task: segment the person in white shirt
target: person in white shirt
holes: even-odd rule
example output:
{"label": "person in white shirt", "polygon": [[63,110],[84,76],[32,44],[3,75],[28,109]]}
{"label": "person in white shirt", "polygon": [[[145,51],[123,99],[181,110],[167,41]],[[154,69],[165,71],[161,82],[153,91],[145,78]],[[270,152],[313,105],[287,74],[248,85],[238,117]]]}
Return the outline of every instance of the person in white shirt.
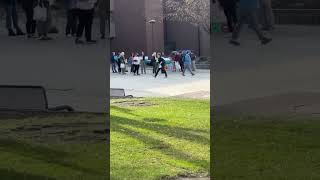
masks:
{"label": "person in white shirt", "polygon": [[89,43],[96,43],[96,41],[92,39],[91,34],[92,36],[92,26],[94,14],[94,10],[97,0],[78,0],[77,3],[78,13],[79,23],[77,29],[77,34],[75,42],[77,44],[82,44],[84,43],[81,39],[84,29],[85,30],[85,34],[86,42]]}
{"label": "person in white shirt", "polygon": [[133,70],[134,75],[140,75],[139,72],[140,63],[141,59],[138,57],[138,53],[135,53],[134,57],[133,58],[134,72]]}

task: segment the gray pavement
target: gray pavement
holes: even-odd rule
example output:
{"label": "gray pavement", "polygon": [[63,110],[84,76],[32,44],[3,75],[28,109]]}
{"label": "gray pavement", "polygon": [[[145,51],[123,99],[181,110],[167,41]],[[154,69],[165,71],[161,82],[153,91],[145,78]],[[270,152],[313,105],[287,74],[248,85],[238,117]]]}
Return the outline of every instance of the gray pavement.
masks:
{"label": "gray pavement", "polygon": [[[65,38],[63,29],[64,23],[58,26],[61,31],[60,35],[51,35],[55,39],[51,41],[40,41],[33,39],[28,39],[25,37],[8,37],[5,30],[1,27],[0,32],[0,52],[1,56],[0,77],[0,84],[11,85],[39,85],[44,86],[47,90],[49,106],[64,105],[70,105],[78,111],[105,112],[107,104],[108,76],[107,62],[109,59],[107,56],[107,41],[101,41],[94,45],[74,45],[74,38]],[[97,38],[98,34],[96,29],[93,33]]]}
{"label": "gray pavement", "polygon": [[168,78],[164,78],[164,74],[159,74],[157,78],[153,78],[151,69],[149,68],[146,75],[134,76],[128,73],[126,75],[122,75],[117,73],[110,73],[111,78],[110,81],[110,88],[121,88],[125,89],[126,95],[132,95],[136,97],[181,97],[186,98],[209,99],[210,97],[210,70],[198,70],[195,72],[196,76],[191,76],[191,74],[187,72],[185,77],[182,76],[180,72],[168,72]]}
{"label": "gray pavement", "polygon": [[[242,32],[240,40],[242,44],[240,47],[234,47],[227,43],[229,39],[225,34],[215,34],[213,38],[213,71],[212,75],[214,92],[214,102],[216,106],[227,106],[234,110],[231,106],[233,104],[237,107],[245,109],[249,112],[260,109],[264,107],[264,113],[271,109],[276,109],[294,106],[297,104],[309,104],[303,109],[313,108],[312,112],[317,111],[316,107],[320,107],[319,101],[311,101],[310,94],[315,97],[318,97],[320,93],[320,73],[319,69],[320,65],[319,37],[320,27],[310,26],[277,26],[275,31],[271,35],[274,40],[271,44],[264,46],[260,45],[255,36],[251,31],[247,29]],[[267,106],[264,106],[265,101],[261,101],[261,98],[271,102],[270,99],[278,99]],[[288,105],[278,102],[283,101],[288,102],[293,99],[296,100]]]}

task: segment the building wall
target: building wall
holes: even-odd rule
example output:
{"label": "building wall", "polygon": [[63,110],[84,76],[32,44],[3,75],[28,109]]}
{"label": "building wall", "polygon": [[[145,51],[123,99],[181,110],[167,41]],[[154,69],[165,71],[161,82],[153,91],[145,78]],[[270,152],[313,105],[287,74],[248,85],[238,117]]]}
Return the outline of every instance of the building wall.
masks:
{"label": "building wall", "polygon": [[134,0],[136,1],[128,0],[115,0],[114,5],[113,20],[115,24],[115,37],[112,39],[111,46],[112,51],[118,52],[122,51],[126,52],[127,55],[132,52],[137,52],[146,49],[147,44],[146,43],[145,13],[145,5],[144,0]]}

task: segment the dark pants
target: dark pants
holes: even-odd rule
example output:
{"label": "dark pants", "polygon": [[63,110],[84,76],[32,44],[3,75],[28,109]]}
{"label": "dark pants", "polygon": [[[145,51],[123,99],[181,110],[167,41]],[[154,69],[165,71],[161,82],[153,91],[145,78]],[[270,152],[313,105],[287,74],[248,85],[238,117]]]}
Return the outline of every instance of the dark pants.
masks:
{"label": "dark pants", "polygon": [[75,35],[76,35],[77,23],[77,9],[71,9],[67,11],[67,20],[66,31],[66,35],[70,34]]}
{"label": "dark pants", "polygon": [[[18,17],[17,12],[16,5],[15,3],[11,5],[7,5],[6,8],[6,25],[7,29],[13,29],[13,27],[14,27],[17,31],[21,31],[20,30],[18,23]],[[12,24],[13,26],[12,28]]]}
{"label": "dark pants", "polygon": [[185,71],[184,70],[184,63],[181,61],[179,61],[179,64],[181,68],[181,72]]}
{"label": "dark pants", "polygon": [[118,68],[118,72],[121,73],[121,65],[120,61],[117,62]]}
{"label": "dark pants", "polygon": [[153,74],[155,74],[159,65],[157,62],[153,62],[152,64],[153,68]]}
{"label": "dark pants", "polygon": [[36,22],[33,18],[34,11],[32,6],[30,7],[28,7],[24,8],[24,9],[26,16],[26,30],[28,34],[35,34],[36,28]]}
{"label": "dark pants", "polygon": [[134,65],[134,72],[133,70],[134,74],[135,74],[139,75],[139,71],[140,65]]}
{"label": "dark pants", "polygon": [[165,69],[166,68],[158,68],[158,70],[156,72],[155,76],[156,78],[160,70],[165,74],[165,77],[167,77],[167,73]]}
{"label": "dark pants", "polygon": [[234,26],[237,22],[238,18],[237,17],[236,6],[232,6],[228,7],[223,7],[224,9],[224,13],[226,17],[229,31],[232,32],[233,32],[234,28]]}
{"label": "dark pants", "polygon": [[257,15],[255,10],[247,9],[240,9],[239,14],[239,20],[233,32],[232,38],[233,40],[237,40],[239,37],[240,32],[242,27],[245,22],[249,23],[249,25],[255,32],[260,40],[262,40],[264,37],[260,29],[259,28],[258,22]]}
{"label": "dark pants", "polygon": [[112,62],[112,70],[115,74],[117,72],[116,67],[116,62]]}
{"label": "dark pants", "polygon": [[79,23],[77,29],[77,38],[81,38],[84,30],[85,30],[85,36],[87,41],[93,40],[91,38],[92,28],[93,18],[94,10],[92,9],[90,10],[78,10]]}

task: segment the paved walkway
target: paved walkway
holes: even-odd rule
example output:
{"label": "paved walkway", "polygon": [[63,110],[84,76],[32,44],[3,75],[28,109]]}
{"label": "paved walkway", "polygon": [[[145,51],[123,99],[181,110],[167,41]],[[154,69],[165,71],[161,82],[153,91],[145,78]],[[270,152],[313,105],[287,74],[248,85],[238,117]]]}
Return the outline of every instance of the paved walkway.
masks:
{"label": "paved walkway", "polygon": [[[266,110],[271,106],[277,107],[280,104],[276,102],[267,107],[262,104],[253,104],[263,101],[255,101],[256,98],[272,98],[277,97],[285,102],[295,97],[307,97],[311,93],[315,95],[320,92],[320,73],[319,69],[320,65],[319,37],[320,27],[296,26],[278,26],[272,34],[274,41],[269,45],[265,46],[261,46],[254,35],[248,30],[244,30],[241,39],[242,46],[238,47],[234,47],[228,44],[228,38],[222,34],[214,34],[214,48],[213,52],[214,66],[214,72],[212,77],[214,80],[214,92],[215,104],[219,106],[230,104],[235,104],[242,103],[242,107],[246,106],[243,102],[250,100],[251,107],[265,107]],[[295,104],[310,104],[303,98],[296,98]],[[312,102],[314,108],[315,104],[319,102]]]}
{"label": "paved walkway", "polygon": [[203,98],[208,99],[210,96],[210,70],[197,70],[195,77],[186,72],[186,76],[184,77],[178,72],[168,72],[168,78],[164,78],[164,74],[159,74],[157,78],[153,78],[151,69],[148,69],[147,75],[134,76],[128,73],[125,75],[116,74],[111,72],[110,87],[113,88],[121,88],[125,89],[126,95],[132,95],[136,97],[169,97],[173,96],[195,98]]}
{"label": "paved walkway", "polygon": [[[0,84],[13,85],[39,85],[43,86],[47,89],[49,106],[64,105],[64,104],[72,106],[79,111],[105,112],[107,103],[107,98],[106,94],[107,90],[108,70],[106,66],[109,58],[107,58],[107,46],[106,41],[100,41],[94,45],[74,45],[74,38],[66,38],[63,34],[53,35],[54,40],[50,41],[38,41],[34,39],[28,39],[25,37],[8,37],[3,27],[0,31],[0,52],[1,56],[0,75]],[[58,28],[63,29],[63,24]],[[99,36],[96,32],[92,34]]]}

